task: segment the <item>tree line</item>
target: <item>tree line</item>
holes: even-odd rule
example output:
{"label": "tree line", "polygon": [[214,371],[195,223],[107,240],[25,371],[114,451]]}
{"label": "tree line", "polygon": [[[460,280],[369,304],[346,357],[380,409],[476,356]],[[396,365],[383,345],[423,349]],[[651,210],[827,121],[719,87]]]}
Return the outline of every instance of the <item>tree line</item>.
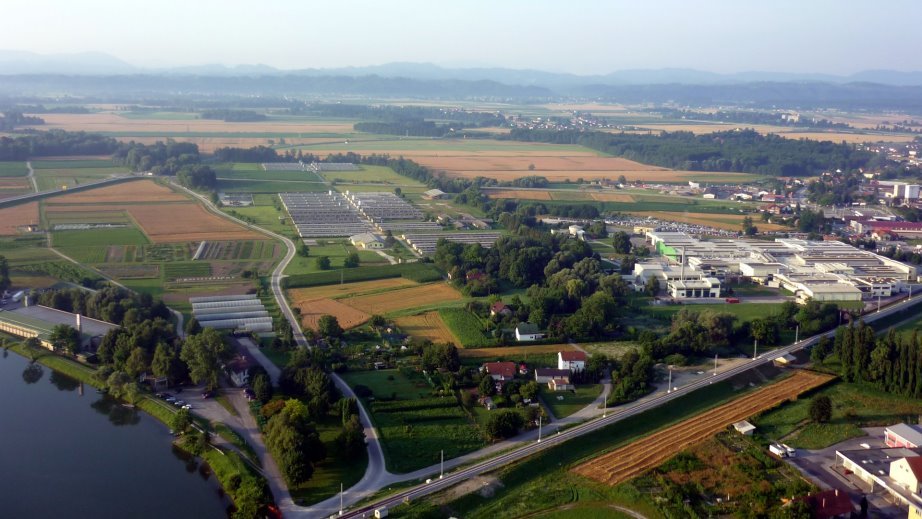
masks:
{"label": "tree line", "polygon": [[804,139],[796,140],[773,135],[762,135],[753,130],[729,131],[698,135],[691,132],[663,132],[656,134],[639,134],[598,132],[538,130],[515,128],[507,135],[496,138],[521,141],[581,145],[600,152],[648,164],[677,169],[697,171],[741,172],[777,176],[808,176],[835,169],[854,170],[866,166],[873,156],[870,152],[859,150],[850,145]]}
{"label": "tree line", "polygon": [[119,144],[115,139],[97,134],[84,132],[72,132],[61,130],[49,130],[16,137],[0,137],[0,160],[7,161],[21,161],[37,157],[79,155],[109,155],[117,149]]}
{"label": "tree line", "polygon": [[1,113],[0,115],[0,131],[12,131],[18,126],[22,126],[41,125],[45,123],[43,119],[39,117],[24,115],[22,111],[16,110],[12,110]]}
{"label": "tree line", "polygon": [[198,189],[213,189],[217,184],[216,174],[211,167],[202,163],[202,159],[197,145],[193,143],[178,142],[168,138],[166,142],[159,141],[149,145],[133,142],[119,144],[113,155],[114,162],[130,167],[133,171],[140,172],[149,171],[158,175],[175,176],[180,183],[185,186]]}
{"label": "tree line", "polygon": [[221,120],[225,122],[254,122],[263,121],[268,118],[265,114],[249,110],[219,109],[204,110],[200,113],[200,117],[204,119]]}
{"label": "tree line", "polygon": [[883,391],[909,398],[922,398],[922,340],[916,332],[908,337],[892,330],[885,335],[878,337],[873,327],[862,322],[838,329],[831,348],[828,340],[817,344],[812,355],[815,360],[823,361],[831,352],[839,362],[841,376],[848,382],[861,382],[868,383]]}

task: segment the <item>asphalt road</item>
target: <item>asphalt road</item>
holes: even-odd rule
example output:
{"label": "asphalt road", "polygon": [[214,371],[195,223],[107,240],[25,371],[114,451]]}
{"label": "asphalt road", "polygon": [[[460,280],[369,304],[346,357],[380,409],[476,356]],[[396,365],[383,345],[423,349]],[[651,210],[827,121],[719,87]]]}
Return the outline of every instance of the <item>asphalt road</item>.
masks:
{"label": "asphalt road", "polygon": [[[606,416],[572,428],[534,443],[460,470],[447,474],[441,479],[435,479],[428,483],[421,484],[381,499],[357,509],[345,512],[341,517],[368,517],[378,508],[395,506],[406,501],[411,502],[417,499],[444,489],[556,445],[592,432],[657,407],[707,386],[733,377],[741,373],[772,362],[778,357],[813,345],[823,336],[831,337],[835,335],[835,329],[758,356],[757,358],[707,378],[699,380],[678,388],[673,392],[625,407]],[[879,311],[863,316],[864,322],[871,322],[902,310],[919,302],[919,297],[912,300],[903,300]]]}

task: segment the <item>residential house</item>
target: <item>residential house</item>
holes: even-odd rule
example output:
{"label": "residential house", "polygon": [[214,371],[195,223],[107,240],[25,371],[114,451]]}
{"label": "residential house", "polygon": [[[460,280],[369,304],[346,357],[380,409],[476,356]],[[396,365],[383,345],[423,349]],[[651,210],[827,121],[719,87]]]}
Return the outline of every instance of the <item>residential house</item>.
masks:
{"label": "residential house", "polygon": [[488,410],[493,410],[495,407],[495,405],[492,398],[488,396],[489,397],[484,397],[481,401],[484,407]]}
{"label": "residential house", "polygon": [[438,189],[431,189],[422,193],[422,198],[428,200],[432,200],[441,199],[445,197],[446,193]]}
{"label": "residential house", "polygon": [[884,435],[884,441],[887,446],[891,448],[909,448],[913,449],[922,446],[922,427],[914,425],[908,425],[904,423],[900,423],[885,428]]}
{"label": "residential house", "polygon": [[796,501],[806,502],[810,509],[812,518],[820,519],[847,518],[851,517],[855,509],[849,494],[843,490],[835,489],[832,489],[797,498]]}
{"label": "residential house", "polygon": [[920,493],[920,482],[922,482],[922,456],[913,456],[899,459],[890,464],[889,475],[897,485],[915,494]]}
{"label": "residential house", "polygon": [[564,378],[562,377],[560,378],[553,378],[548,384],[548,388],[552,391],[562,391],[571,390],[575,389],[574,385],[570,383],[569,377]]}
{"label": "residential house", "polygon": [[544,338],[545,334],[541,332],[537,325],[530,323],[521,323],[515,327],[515,336],[517,341],[522,342],[539,340]]}
{"label": "residential house", "polygon": [[535,371],[535,381],[540,384],[548,383],[555,378],[560,378],[569,377],[570,373],[571,372],[567,369],[541,368],[537,368]]}
{"label": "residential house", "polygon": [[249,372],[251,367],[257,365],[255,361],[250,357],[248,353],[244,353],[245,349],[241,348],[238,352],[236,356],[225,364],[225,369],[233,384],[238,387],[246,386],[249,382]]}
{"label": "residential house", "polygon": [[581,351],[567,351],[563,352],[558,352],[558,369],[567,370],[570,372],[581,371],[585,370],[587,358],[586,353]]}
{"label": "residential house", "polygon": [[490,308],[490,316],[498,316],[506,317],[512,314],[512,310],[504,303],[500,301],[497,301],[492,304]]}
{"label": "residential house", "polygon": [[516,362],[491,362],[483,364],[482,371],[488,374],[496,381],[506,381],[511,380],[514,378],[517,368]]}

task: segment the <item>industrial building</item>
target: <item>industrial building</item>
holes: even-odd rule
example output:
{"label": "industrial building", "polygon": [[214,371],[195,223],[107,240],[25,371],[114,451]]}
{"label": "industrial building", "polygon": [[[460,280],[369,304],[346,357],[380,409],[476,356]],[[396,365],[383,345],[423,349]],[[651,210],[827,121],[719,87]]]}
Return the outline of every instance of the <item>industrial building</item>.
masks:
{"label": "industrial building", "polygon": [[408,233],[401,236],[410,246],[420,254],[427,255],[434,253],[436,248],[437,243],[440,239],[465,244],[480,244],[482,247],[489,248],[501,237],[501,233],[497,232],[472,232],[468,233],[449,233],[427,234],[412,234]]}
{"label": "industrial building", "polygon": [[[800,303],[810,299],[820,301],[852,301],[880,297],[888,297],[908,289],[907,282],[915,282],[918,278],[917,268],[837,241],[812,241],[786,238],[769,241],[746,239],[720,239],[703,241],[682,232],[652,232],[645,233],[655,249],[668,260],[662,263],[648,262],[635,265],[633,282],[639,290],[652,275],[667,283],[667,289],[675,298],[688,297],[717,297],[710,295],[719,286],[715,282],[730,276],[748,278],[757,283],[786,289],[794,294]],[[704,283],[711,283],[711,291]]]}
{"label": "industrial building", "polygon": [[53,349],[50,336],[55,326],[62,325],[68,325],[79,331],[81,336],[81,351],[94,352],[103,336],[111,330],[119,328],[118,325],[39,305],[31,305],[27,304],[14,310],[0,310],[0,331],[22,338],[37,338],[45,348]]}

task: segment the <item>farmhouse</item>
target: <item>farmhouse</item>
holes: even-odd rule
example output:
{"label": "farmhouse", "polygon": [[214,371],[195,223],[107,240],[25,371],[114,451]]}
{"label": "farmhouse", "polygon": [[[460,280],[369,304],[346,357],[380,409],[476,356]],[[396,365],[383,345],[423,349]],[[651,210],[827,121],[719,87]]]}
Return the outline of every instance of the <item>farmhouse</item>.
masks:
{"label": "farmhouse", "polygon": [[445,198],[446,193],[438,189],[432,189],[422,193],[422,198],[428,200],[435,200]]}
{"label": "farmhouse", "polygon": [[535,371],[535,381],[540,384],[549,383],[552,379],[569,377],[570,373],[569,369],[540,368],[537,368]]}
{"label": "farmhouse", "polygon": [[884,442],[888,447],[895,448],[919,448],[922,444],[922,427],[900,423],[885,428],[884,435]]}
{"label": "farmhouse", "polygon": [[512,380],[515,375],[517,367],[514,362],[491,362],[483,364],[481,371],[487,373],[496,381],[505,381]]}
{"label": "farmhouse", "polygon": [[235,357],[226,363],[224,367],[229,377],[236,387],[241,387],[249,383],[249,373],[250,369],[258,364],[245,348],[239,348]]}
{"label": "farmhouse", "polygon": [[349,238],[350,243],[356,247],[362,249],[384,249],[384,244],[378,237],[371,233],[362,233],[360,234],[354,235]]}
{"label": "farmhouse", "polygon": [[733,424],[734,429],[739,433],[746,436],[751,436],[756,428],[754,425],[749,422],[744,420]]}
{"label": "farmhouse", "polygon": [[522,342],[540,340],[545,336],[536,325],[529,323],[521,323],[515,327],[515,336],[517,341]]}
{"label": "farmhouse", "polygon": [[491,316],[495,316],[499,315],[504,317],[512,314],[512,310],[506,305],[502,301],[497,301],[492,304],[490,308],[490,312]]}
{"label": "farmhouse", "polygon": [[553,378],[548,384],[548,388],[552,391],[561,391],[572,390],[575,388],[573,384],[571,384],[568,377],[561,377],[559,378]]}
{"label": "farmhouse", "polygon": [[586,353],[581,351],[563,351],[558,353],[558,370],[567,370],[568,372],[583,371],[585,368],[587,357]]}

